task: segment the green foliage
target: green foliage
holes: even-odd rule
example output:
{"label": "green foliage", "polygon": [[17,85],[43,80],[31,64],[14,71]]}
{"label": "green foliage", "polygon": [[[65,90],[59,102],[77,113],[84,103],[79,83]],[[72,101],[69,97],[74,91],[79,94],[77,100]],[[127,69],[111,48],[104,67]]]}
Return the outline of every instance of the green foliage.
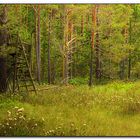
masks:
{"label": "green foliage", "polygon": [[70,79],[69,82],[70,84],[75,85],[84,85],[88,83],[88,78],[77,77],[77,78]]}
{"label": "green foliage", "polygon": [[[84,78],[85,76],[89,76],[90,56],[91,38],[91,34],[93,29],[92,10],[95,5],[89,4],[84,5],[78,4],[79,5],[71,4],[65,5],[49,4],[44,5],[40,5],[40,31],[41,69],[41,78],[43,81],[47,81],[48,53],[48,45],[50,41],[50,45],[51,75],[51,83],[55,83],[61,79],[62,79],[63,63],[63,54],[62,52],[64,44],[64,34],[68,34],[69,41],[70,39],[70,29],[66,29],[67,26],[65,17],[67,12],[68,16],[68,28],[70,23],[72,23],[73,27],[72,37],[76,37],[76,42],[71,44],[74,49],[72,59],[72,66],[74,78],[79,77]],[[101,68],[103,71],[103,79],[108,79],[105,77],[114,77],[114,79],[119,79],[119,71],[123,68],[119,67],[119,66],[122,61],[125,61],[124,72],[125,70],[124,80],[128,77],[127,70],[128,72],[128,58],[131,58],[131,70],[132,78],[137,78],[139,66],[138,64],[140,57],[140,51],[139,47],[140,41],[139,37],[140,35],[140,6],[136,4],[132,5],[120,4],[108,5],[100,4],[99,7],[99,12],[96,17],[99,19],[99,23],[96,27],[95,32],[99,31],[99,49]],[[27,42],[32,45],[31,51],[32,70],[36,65],[36,47],[35,34],[36,32],[35,28],[37,23],[36,19],[37,13],[36,5],[25,5],[27,4],[18,5],[7,5],[7,18],[8,22],[4,25],[0,25],[0,30],[7,28],[10,35],[19,33],[20,37],[23,42]],[[0,46],[0,54],[4,55],[9,53],[9,47]],[[94,50],[93,65],[94,70],[96,66],[96,54]],[[1,5],[0,9],[1,13],[4,6],[5,5]],[[114,67],[110,73],[110,66]],[[36,75],[36,71],[33,70],[34,75]],[[72,84],[73,83],[78,80],[72,80]],[[96,35],[95,38],[95,47],[96,45]],[[83,34],[81,32],[83,27]]]}

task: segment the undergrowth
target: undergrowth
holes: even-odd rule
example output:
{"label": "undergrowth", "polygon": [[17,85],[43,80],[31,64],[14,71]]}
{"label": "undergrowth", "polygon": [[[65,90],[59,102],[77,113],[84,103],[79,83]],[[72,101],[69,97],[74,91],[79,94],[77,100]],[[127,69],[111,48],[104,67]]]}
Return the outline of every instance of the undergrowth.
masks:
{"label": "undergrowth", "polygon": [[[140,127],[139,123],[140,121],[139,114],[140,116],[140,93],[139,82],[134,83],[128,82],[129,83],[119,82],[114,82],[110,84],[94,86],[90,88],[84,85],[75,86],[73,85],[57,87],[58,88],[52,88],[49,90],[40,92],[36,95],[32,93],[25,98],[17,95],[12,97],[0,96],[0,108],[1,106],[0,115],[0,135],[3,136],[131,136],[140,135],[139,131]],[[15,108],[16,105],[19,108]],[[8,110],[8,114],[6,113]]]}

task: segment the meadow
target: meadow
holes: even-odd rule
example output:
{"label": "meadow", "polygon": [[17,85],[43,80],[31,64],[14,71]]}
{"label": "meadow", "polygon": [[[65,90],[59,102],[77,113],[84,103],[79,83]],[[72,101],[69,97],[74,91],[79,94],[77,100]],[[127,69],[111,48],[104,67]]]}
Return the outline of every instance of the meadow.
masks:
{"label": "meadow", "polygon": [[77,86],[72,85],[66,86],[62,86],[38,92],[37,95],[33,93],[24,96],[22,95],[0,95],[0,136],[140,136],[140,82],[121,82],[114,82],[104,85],[98,85],[91,87],[85,85]]}

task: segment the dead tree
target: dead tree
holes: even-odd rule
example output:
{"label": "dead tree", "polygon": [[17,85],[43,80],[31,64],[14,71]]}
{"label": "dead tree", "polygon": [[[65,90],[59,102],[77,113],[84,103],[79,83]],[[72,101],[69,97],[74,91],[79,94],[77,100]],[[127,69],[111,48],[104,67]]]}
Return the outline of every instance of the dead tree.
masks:
{"label": "dead tree", "polygon": [[67,85],[70,77],[72,77],[72,55],[74,51],[74,47],[73,44],[76,40],[76,37],[73,36],[73,24],[69,17],[70,17],[70,16],[72,13],[71,9],[67,9],[65,8],[64,10],[66,14],[65,13],[63,20],[64,18],[64,29],[63,27],[64,32],[63,37],[64,35],[63,46],[64,47],[60,48],[61,53],[63,57],[63,80],[62,82]]}

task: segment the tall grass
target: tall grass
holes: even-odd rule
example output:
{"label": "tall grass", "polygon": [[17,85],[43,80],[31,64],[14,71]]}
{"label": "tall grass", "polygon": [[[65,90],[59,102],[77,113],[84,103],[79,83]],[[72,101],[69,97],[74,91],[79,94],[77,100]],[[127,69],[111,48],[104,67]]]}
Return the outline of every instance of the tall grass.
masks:
{"label": "tall grass", "polygon": [[[30,133],[26,130],[26,135],[30,136],[34,135],[39,136],[97,136],[131,136],[140,135],[139,131],[140,127],[139,123],[140,121],[140,93],[139,82],[133,83],[113,82],[113,83],[105,85],[89,87],[84,85],[80,86],[63,86],[56,88],[40,92],[38,95],[32,94],[25,98],[25,96],[23,100],[21,96],[15,96],[11,98],[2,96],[0,98],[1,102],[0,103],[0,123],[4,123],[7,118],[6,116],[7,110],[12,110],[16,105],[20,108],[24,107],[25,113],[27,118],[31,118],[35,121],[31,124],[33,124],[38,121],[40,125],[38,129],[34,130],[34,132]],[[9,135],[15,136],[20,135],[19,130],[15,135],[11,129],[11,134],[8,130]],[[26,125],[24,124],[21,129],[23,130]]]}

